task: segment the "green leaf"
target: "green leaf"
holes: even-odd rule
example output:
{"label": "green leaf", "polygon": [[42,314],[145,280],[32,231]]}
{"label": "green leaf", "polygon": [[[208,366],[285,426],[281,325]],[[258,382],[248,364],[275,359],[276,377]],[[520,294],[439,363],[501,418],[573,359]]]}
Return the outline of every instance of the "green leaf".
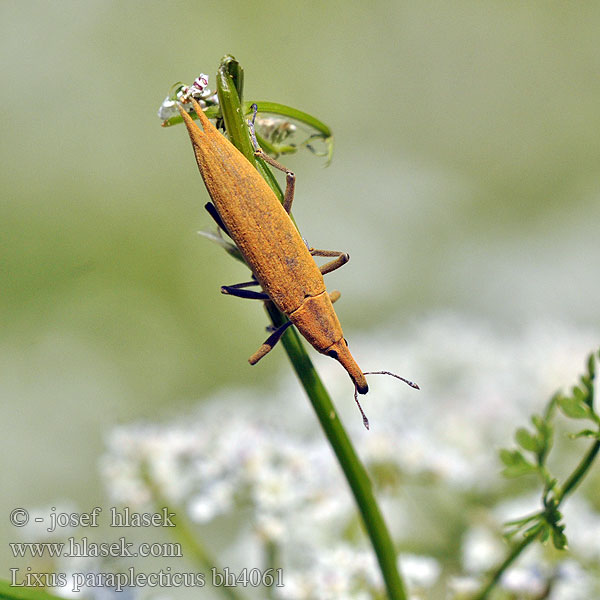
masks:
{"label": "green leaf", "polygon": [[[591,379],[594,379],[595,375],[595,357],[593,353],[591,353],[588,358],[587,365],[587,371]],[[598,354],[599,358],[600,356],[600,351]]]}
{"label": "green leaf", "polygon": [[522,475],[536,472],[538,470],[535,465],[527,461],[520,451],[516,450],[510,451],[506,449],[501,449],[499,455],[501,460],[506,466],[502,473],[507,477],[517,477]]}
{"label": "green leaf", "polygon": [[561,550],[565,549],[567,546],[567,539],[564,533],[564,526],[557,526],[552,528],[552,540],[554,545],[556,549]]}
{"label": "green leaf", "polygon": [[593,378],[588,374],[584,374],[586,375],[582,375],[580,379],[587,392],[592,388],[593,382]]}
{"label": "green leaf", "polygon": [[544,412],[544,419],[549,428],[551,425],[551,421],[554,415],[556,409],[557,403],[559,399],[562,395],[560,392],[556,392],[552,397],[548,403]]}
{"label": "green leaf", "polygon": [[576,386],[575,385],[572,389],[572,394],[574,398],[581,401],[581,402],[585,402],[586,395],[587,395],[580,387]]}
{"label": "green leaf", "polygon": [[[246,123],[241,108],[241,103],[235,83],[231,73],[230,56],[225,56],[217,71],[216,80],[217,93],[222,116],[228,136],[231,142],[240,150],[253,166],[257,166],[257,162],[254,155],[254,151]],[[266,176],[261,171],[261,175]]]}
{"label": "green leaf", "polygon": [[243,96],[244,72],[239,62],[231,55],[226,55],[221,59],[220,68],[231,78],[241,103]]}
{"label": "green leaf", "polygon": [[527,529],[523,533],[523,537],[528,538],[535,537],[541,533],[542,537],[544,535],[546,530],[549,527],[542,521],[536,523]]}
{"label": "green leaf", "polygon": [[545,422],[544,418],[539,415],[535,414],[531,416],[531,420],[533,424],[538,431],[540,431],[544,428],[545,424]]}
{"label": "green leaf", "polygon": [[575,419],[582,419],[589,418],[591,413],[588,405],[585,403],[581,397],[569,397],[563,396],[558,399],[558,405],[567,417]]}
{"label": "green leaf", "polygon": [[540,440],[535,436],[530,433],[530,431],[525,428],[519,428],[516,432],[515,437],[516,441],[520,446],[526,450],[537,453],[539,449],[540,445]]}
{"label": "green leaf", "polygon": [[[595,357],[593,353],[588,357],[587,366],[588,374],[581,377],[582,383],[585,387],[587,392],[586,403],[593,412],[594,398],[594,388],[595,370],[596,368]],[[600,357],[600,351],[599,354]]]}

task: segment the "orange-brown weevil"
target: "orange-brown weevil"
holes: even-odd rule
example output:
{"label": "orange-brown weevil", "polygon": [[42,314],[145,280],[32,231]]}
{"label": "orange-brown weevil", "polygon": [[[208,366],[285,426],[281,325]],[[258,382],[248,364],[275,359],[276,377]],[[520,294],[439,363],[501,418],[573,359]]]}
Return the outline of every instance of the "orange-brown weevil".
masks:
{"label": "orange-brown weevil", "polygon": [[[237,148],[222,135],[209,120],[195,99],[190,98],[201,125],[202,130],[183,108],[178,106],[190,137],[199,169],[212,201],[206,205],[207,210],[236,245],[254,275],[250,281],[221,288],[222,293],[245,298],[271,300],[289,320],[275,331],[248,361],[254,365],[272,349],[286,329],[293,324],[308,342],[319,352],[336,359],[347,371],[355,386],[355,393],[367,394],[368,386],[365,376],[350,352],[333,305],[339,296],[338,292],[328,293],[322,276],[345,264],[350,257],[344,252],[317,250],[306,245],[289,215],[293,199],[295,180],[294,174],[261,150],[256,142],[253,125],[250,123],[255,155],[286,174],[286,187],[283,204],[258,172]],[[313,256],[332,257],[331,261],[319,267]],[[263,288],[261,293],[246,288],[259,285]],[[416,384],[395,375],[413,387],[418,388]],[[368,422],[363,412],[363,421],[368,428]]]}

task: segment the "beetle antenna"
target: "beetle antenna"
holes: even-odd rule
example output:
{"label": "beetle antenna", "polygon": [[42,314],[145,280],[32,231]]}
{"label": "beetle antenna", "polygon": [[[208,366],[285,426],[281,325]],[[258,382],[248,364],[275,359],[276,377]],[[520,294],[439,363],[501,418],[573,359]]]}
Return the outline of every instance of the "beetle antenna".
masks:
{"label": "beetle antenna", "polygon": [[367,417],[366,416],[358,399],[358,389],[356,385],[355,384],[354,399],[357,405],[362,416],[363,422],[364,425],[367,430],[369,430],[369,422]]}
{"label": "beetle antenna", "polygon": [[255,121],[257,113],[257,105],[255,102],[251,107],[253,114],[252,119],[248,120],[248,124],[250,131],[253,146],[255,151],[259,150],[259,145],[257,141],[255,130]]}
{"label": "beetle antenna", "polygon": [[387,371],[378,371],[376,372],[366,372],[362,373],[365,375],[376,374],[380,374],[392,376],[404,382],[414,389],[420,389],[420,387],[415,383],[409,380],[394,373]]}

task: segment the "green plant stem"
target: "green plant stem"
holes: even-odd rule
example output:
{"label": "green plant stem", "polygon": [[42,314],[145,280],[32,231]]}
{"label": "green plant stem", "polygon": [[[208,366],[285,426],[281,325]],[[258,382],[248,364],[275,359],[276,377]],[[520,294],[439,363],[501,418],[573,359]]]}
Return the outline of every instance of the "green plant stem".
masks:
{"label": "green plant stem", "polygon": [[273,539],[265,542],[263,549],[264,549],[264,569],[265,573],[269,572],[274,576],[272,585],[266,586],[267,588],[265,593],[267,599],[272,600],[276,598],[276,589],[275,585],[277,576],[276,573],[280,563],[280,554],[278,545]]}
{"label": "green plant stem", "polygon": [[[569,494],[573,492],[587,473],[600,450],[600,441],[596,441],[591,447],[571,474],[562,486],[562,491],[556,496],[556,508],[558,508]],[[525,549],[530,544],[539,537],[539,533],[524,538],[517,544],[513,546],[507,558],[496,568],[483,588],[472,600],[485,600],[505,572],[520,555]]]}
{"label": "green plant stem", "polygon": [[562,490],[558,497],[558,506],[563,501],[565,497],[577,487],[587,472],[600,450],[600,440],[597,440],[592,446],[586,455],[582,459],[579,464],[562,486]]}
{"label": "green plant stem", "polygon": [[[198,565],[203,569],[205,573],[211,573],[212,568],[222,572],[215,559],[198,540],[197,534],[193,532],[189,522],[181,516],[182,512],[180,510],[172,520],[175,525],[174,532],[174,536],[181,544],[185,551],[185,556],[192,556]],[[237,591],[236,587],[224,586],[220,585],[215,588],[223,597],[229,600],[243,600],[244,596]],[[169,506],[166,504],[157,504],[158,507]],[[209,581],[212,579],[207,577]]]}
{"label": "green plant stem", "polygon": [[[373,494],[371,482],[352,445],[328,393],[320,379],[296,331],[289,328],[281,340],[292,365],[310,400],[325,434],[334,451],[354,496],[378,560],[384,579],[390,600],[406,600],[405,589],[397,568],[395,549],[384,520]],[[266,309],[274,325],[278,326],[284,323],[286,319],[270,301]]]}
{"label": "green plant stem", "polygon": [[[296,331],[288,328],[281,340],[291,362],[310,400],[325,434],[338,460],[354,496],[378,560],[390,600],[406,600],[405,587],[397,567],[396,552],[390,535],[373,493],[371,482],[365,469],[358,457],[339,418],[328,393],[320,379]],[[245,124],[240,101],[232,81],[228,77],[227,66],[222,64],[217,76],[217,88],[223,117],[228,134],[233,144],[246,155],[252,164],[256,164],[247,128]],[[275,327],[282,325],[287,319],[271,302],[266,302],[265,307]],[[274,192],[282,199],[281,190],[275,181]],[[269,170],[269,176],[265,177],[270,185],[273,177]]]}
{"label": "green plant stem", "polygon": [[497,567],[484,587],[472,600],[485,600],[496,585],[504,573],[522,553],[537,537],[537,535],[532,535],[521,540],[518,544],[514,545],[506,559]]}

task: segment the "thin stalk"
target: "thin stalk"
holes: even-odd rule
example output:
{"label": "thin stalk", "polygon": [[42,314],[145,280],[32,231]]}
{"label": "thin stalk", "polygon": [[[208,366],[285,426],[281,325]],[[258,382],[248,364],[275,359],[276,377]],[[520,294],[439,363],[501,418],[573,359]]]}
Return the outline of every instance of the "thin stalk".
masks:
{"label": "thin stalk", "polygon": [[[146,467],[142,466],[142,476],[146,484],[150,490],[153,502],[156,508],[159,509],[166,507],[174,513],[171,519],[175,526],[173,529],[173,537],[181,544],[185,551],[185,556],[191,556],[196,563],[208,574],[213,569],[221,571],[216,560],[199,540],[187,518],[184,511],[168,502],[157,485],[152,479]],[[239,593],[234,586],[216,586],[217,591],[228,600],[244,600],[245,596]]]}
{"label": "thin stalk", "polygon": [[[397,567],[396,551],[381,512],[375,499],[370,480],[352,445],[328,393],[320,379],[296,331],[290,328],[283,336],[281,341],[296,373],[310,400],[325,434],[336,456],[353,494],[366,529],[377,557],[390,600],[406,600],[405,587]],[[217,77],[219,99],[226,129],[232,143],[245,154],[252,164],[256,164],[247,128],[244,119],[239,98],[225,68],[220,68]],[[266,302],[265,307],[275,327],[280,326],[287,320],[271,302]],[[275,180],[273,188],[278,197],[282,199],[281,191]],[[265,178],[270,185],[274,178],[268,169],[270,175]]]}
{"label": "thin stalk", "polygon": [[586,455],[582,459],[579,464],[563,485],[562,490],[558,497],[558,506],[563,501],[565,497],[577,487],[587,472],[600,450],[600,440],[597,440],[592,446]]}
{"label": "thin stalk", "polygon": [[533,535],[523,539],[511,549],[511,551],[507,557],[496,569],[491,575],[489,580],[482,590],[472,600],[485,600],[496,585],[504,573],[530,544],[539,536]]}
{"label": "thin stalk", "polygon": [[264,572],[273,575],[273,580],[272,585],[267,586],[266,594],[266,598],[272,600],[276,598],[276,594],[277,570],[280,563],[280,556],[279,547],[277,543],[271,540],[265,542],[263,549],[264,553]]}

